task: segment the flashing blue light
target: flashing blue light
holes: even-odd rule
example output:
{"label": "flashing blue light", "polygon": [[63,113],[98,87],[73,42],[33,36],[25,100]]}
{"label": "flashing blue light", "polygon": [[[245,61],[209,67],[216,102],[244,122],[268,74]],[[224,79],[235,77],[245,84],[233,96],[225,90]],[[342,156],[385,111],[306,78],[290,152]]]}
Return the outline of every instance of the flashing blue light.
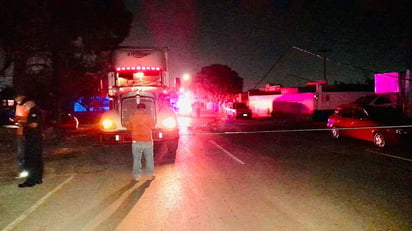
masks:
{"label": "flashing blue light", "polygon": [[[87,97],[82,97],[78,98],[74,104],[74,112],[85,112],[90,111],[91,112],[106,111],[110,109],[109,106],[109,99],[108,97],[92,96],[92,97],[85,98]],[[89,110],[85,107],[85,101],[90,103],[87,103],[88,107],[89,105]]]}

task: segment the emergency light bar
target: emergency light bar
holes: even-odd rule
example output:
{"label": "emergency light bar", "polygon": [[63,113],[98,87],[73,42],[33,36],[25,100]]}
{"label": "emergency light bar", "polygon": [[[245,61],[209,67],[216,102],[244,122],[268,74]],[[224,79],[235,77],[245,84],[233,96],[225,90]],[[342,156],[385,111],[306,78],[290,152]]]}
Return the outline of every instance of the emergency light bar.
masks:
{"label": "emergency light bar", "polygon": [[160,67],[152,66],[127,66],[123,67],[116,67],[116,71],[135,71],[133,70],[142,71],[160,71],[161,69]]}

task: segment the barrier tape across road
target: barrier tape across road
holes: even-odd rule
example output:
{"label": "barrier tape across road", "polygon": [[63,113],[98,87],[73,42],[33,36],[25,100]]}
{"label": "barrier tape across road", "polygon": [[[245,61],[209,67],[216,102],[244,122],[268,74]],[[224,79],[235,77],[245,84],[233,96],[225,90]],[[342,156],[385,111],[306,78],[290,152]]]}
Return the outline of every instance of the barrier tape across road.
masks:
{"label": "barrier tape across road", "polygon": [[[278,133],[295,132],[299,132],[310,131],[308,132],[317,131],[331,131],[332,129],[332,128],[305,128],[303,129],[285,129],[273,130],[251,131],[232,131],[210,132],[200,132],[184,133],[180,133],[180,135],[188,135],[207,134],[248,134],[269,133]],[[397,126],[382,126],[366,127],[362,127],[340,128],[334,128],[333,129],[340,130],[351,130],[372,129],[379,129],[400,128],[412,128],[412,125],[401,125]]]}
{"label": "barrier tape across road", "polygon": [[[302,132],[310,132],[327,131],[331,131],[332,129],[332,128],[305,128],[303,129],[282,129],[274,130],[252,131],[232,131],[210,132],[200,132],[184,133],[180,133],[180,135],[222,135],[243,134],[248,134],[271,133],[279,133]],[[340,128],[334,128],[333,129],[340,130],[350,130],[373,129],[383,129],[406,128],[412,128],[412,125],[400,125],[398,126],[385,126],[363,127]],[[382,152],[372,151],[368,149],[367,152],[378,155],[392,158],[404,161],[411,162],[412,162],[412,159],[411,159]]]}

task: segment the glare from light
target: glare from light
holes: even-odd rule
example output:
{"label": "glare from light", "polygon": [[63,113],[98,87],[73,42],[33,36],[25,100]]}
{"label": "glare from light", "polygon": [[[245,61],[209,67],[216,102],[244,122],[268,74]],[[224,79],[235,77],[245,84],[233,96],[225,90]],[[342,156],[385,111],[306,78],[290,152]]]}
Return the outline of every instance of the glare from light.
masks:
{"label": "glare from light", "polygon": [[110,119],[103,119],[101,123],[103,129],[111,129],[115,128],[115,126],[114,122]]}
{"label": "glare from light", "polygon": [[186,81],[190,80],[190,75],[186,73],[184,74],[183,75],[183,80]]}
{"label": "glare from light", "polygon": [[171,129],[172,128],[176,128],[177,126],[177,122],[173,117],[169,117],[162,121],[162,125],[166,127],[167,128]]}
{"label": "glare from light", "polygon": [[190,115],[192,111],[192,104],[194,101],[194,97],[192,93],[188,91],[186,91],[181,94],[176,104],[179,109],[179,114],[184,115]]}
{"label": "glare from light", "polygon": [[19,178],[23,178],[28,176],[29,175],[28,171],[25,170],[23,171],[19,174]]}

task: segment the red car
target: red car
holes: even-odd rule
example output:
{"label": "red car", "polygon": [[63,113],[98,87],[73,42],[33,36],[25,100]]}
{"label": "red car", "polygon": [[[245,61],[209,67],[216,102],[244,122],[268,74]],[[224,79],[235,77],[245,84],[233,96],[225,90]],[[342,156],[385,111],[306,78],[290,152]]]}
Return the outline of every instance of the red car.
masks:
{"label": "red car", "polygon": [[335,113],[328,117],[327,125],[331,132],[333,138],[337,139],[343,136],[362,140],[371,141],[378,147],[383,148],[389,145],[402,143],[405,140],[409,140],[412,134],[412,123],[403,116],[398,109],[384,107],[377,107],[368,105],[354,104],[345,104],[336,108]]}

